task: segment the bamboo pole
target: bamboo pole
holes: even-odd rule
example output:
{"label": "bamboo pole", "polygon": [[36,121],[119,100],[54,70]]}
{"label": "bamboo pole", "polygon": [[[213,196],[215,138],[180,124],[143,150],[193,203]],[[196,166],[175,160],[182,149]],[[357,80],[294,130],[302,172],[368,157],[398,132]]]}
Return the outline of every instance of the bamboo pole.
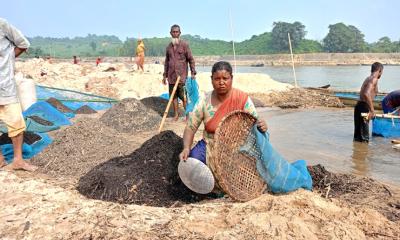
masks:
{"label": "bamboo pole", "polygon": [[165,121],[169,111],[170,106],[172,102],[176,91],[179,83],[180,81],[180,76],[178,76],[178,77],[175,84],[172,92],[168,102],[167,106],[163,115],[163,117],[158,131],[159,133],[161,132]]}
{"label": "bamboo pole", "polygon": [[236,75],[237,67],[236,58],[236,54],[234,40],[234,33],[233,26],[232,17],[231,10],[229,11],[230,19],[230,26],[231,30],[232,42],[233,53],[234,59],[234,72]]}
{"label": "bamboo pole", "polygon": [[291,56],[292,64],[294,78],[295,84],[296,89],[298,87],[297,83],[296,72],[295,73],[294,59],[293,55],[291,42],[290,33],[288,33],[288,37],[289,45]]}
{"label": "bamboo pole", "polygon": [[396,144],[400,144],[400,140],[394,139],[390,141],[392,142],[390,143]]}
{"label": "bamboo pole", "polygon": [[[391,119],[400,119],[400,116],[388,114],[375,114],[375,118],[376,117]],[[365,118],[369,117],[368,116],[368,113],[362,113],[361,116]]]}

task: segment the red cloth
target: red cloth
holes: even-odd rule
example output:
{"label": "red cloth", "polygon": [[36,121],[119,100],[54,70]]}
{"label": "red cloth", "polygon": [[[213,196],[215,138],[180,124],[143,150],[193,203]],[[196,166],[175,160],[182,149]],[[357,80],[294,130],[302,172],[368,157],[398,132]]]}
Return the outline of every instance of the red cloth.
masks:
{"label": "red cloth", "polygon": [[207,122],[205,126],[205,130],[209,133],[215,133],[217,127],[220,122],[224,116],[225,116],[229,113],[236,110],[243,110],[247,101],[248,97],[246,93],[241,91],[237,89],[232,89],[232,93],[231,93],[230,97],[225,100],[224,101],[217,110],[212,118]]}

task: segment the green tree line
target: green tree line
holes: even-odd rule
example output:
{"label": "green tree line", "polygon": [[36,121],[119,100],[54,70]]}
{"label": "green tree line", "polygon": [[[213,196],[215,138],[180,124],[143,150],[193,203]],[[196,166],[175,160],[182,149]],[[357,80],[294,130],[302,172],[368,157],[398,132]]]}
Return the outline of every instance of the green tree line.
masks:
{"label": "green tree line", "polygon": [[[322,41],[318,41],[305,38],[307,34],[306,27],[300,22],[297,21],[292,23],[284,22],[274,22],[272,31],[263,33],[259,35],[254,35],[249,39],[239,42],[235,42],[236,54],[241,55],[260,55],[264,54],[289,53],[288,32],[291,37],[291,41],[294,53],[307,53],[330,52],[348,53],[363,52],[385,53],[400,52],[400,41],[393,41],[387,36],[380,38],[377,42],[367,43],[364,38],[364,34],[355,26],[338,23],[328,26],[329,31]],[[115,36],[89,34],[87,37],[64,38],[38,37],[30,38],[31,46],[28,56],[49,56],[61,58],[70,58],[75,55],[82,57],[113,56],[134,56],[137,42],[136,38],[128,38],[123,41]],[[194,55],[231,55],[233,51],[232,48],[232,42],[220,40],[214,40],[201,37],[197,35],[182,35],[181,38],[189,42],[191,48]],[[170,37],[160,38],[143,38],[146,49],[146,56],[164,56],[166,47],[170,41]]]}

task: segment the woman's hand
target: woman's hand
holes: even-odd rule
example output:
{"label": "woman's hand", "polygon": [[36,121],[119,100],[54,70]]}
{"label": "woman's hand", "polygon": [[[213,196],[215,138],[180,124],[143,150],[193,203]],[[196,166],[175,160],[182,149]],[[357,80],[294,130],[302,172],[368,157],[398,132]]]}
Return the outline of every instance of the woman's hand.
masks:
{"label": "woman's hand", "polygon": [[265,121],[266,120],[260,119],[257,120],[257,125],[259,130],[264,133],[268,130],[268,127]]}
{"label": "woman's hand", "polygon": [[186,161],[189,155],[190,151],[190,149],[186,148],[183,149],[183,150],[179,155],[180,160],[182,161]]}

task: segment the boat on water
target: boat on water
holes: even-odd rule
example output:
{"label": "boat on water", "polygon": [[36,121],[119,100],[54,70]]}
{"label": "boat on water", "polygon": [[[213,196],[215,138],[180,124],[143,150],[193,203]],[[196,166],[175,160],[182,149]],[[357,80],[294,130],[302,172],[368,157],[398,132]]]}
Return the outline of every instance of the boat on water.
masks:
{"label": "boat on water", "polygon": [[[359,92],[355,92],[339,91],[335,91],[333,95],[337,97],[341,100],[344,105],[349,106],[354,106],[356,105],[358,100],[359,100]],[[375,110],[382,110],[381,102],[385,96],[387,94],[382,93],[378,93],[373,102]]]}
{"label": "boat on water", "polygon": [[252,64],[249,66],[254,67],[264,67],[264,63],[259,63],[255,64]]}
{"label": "boat on water", "polygon": [[384,114],[380,114],[382,115],[377,115],[372,121],[372,134],[376,136],[391,137],[400,137],[400,116],[394,115]]}

